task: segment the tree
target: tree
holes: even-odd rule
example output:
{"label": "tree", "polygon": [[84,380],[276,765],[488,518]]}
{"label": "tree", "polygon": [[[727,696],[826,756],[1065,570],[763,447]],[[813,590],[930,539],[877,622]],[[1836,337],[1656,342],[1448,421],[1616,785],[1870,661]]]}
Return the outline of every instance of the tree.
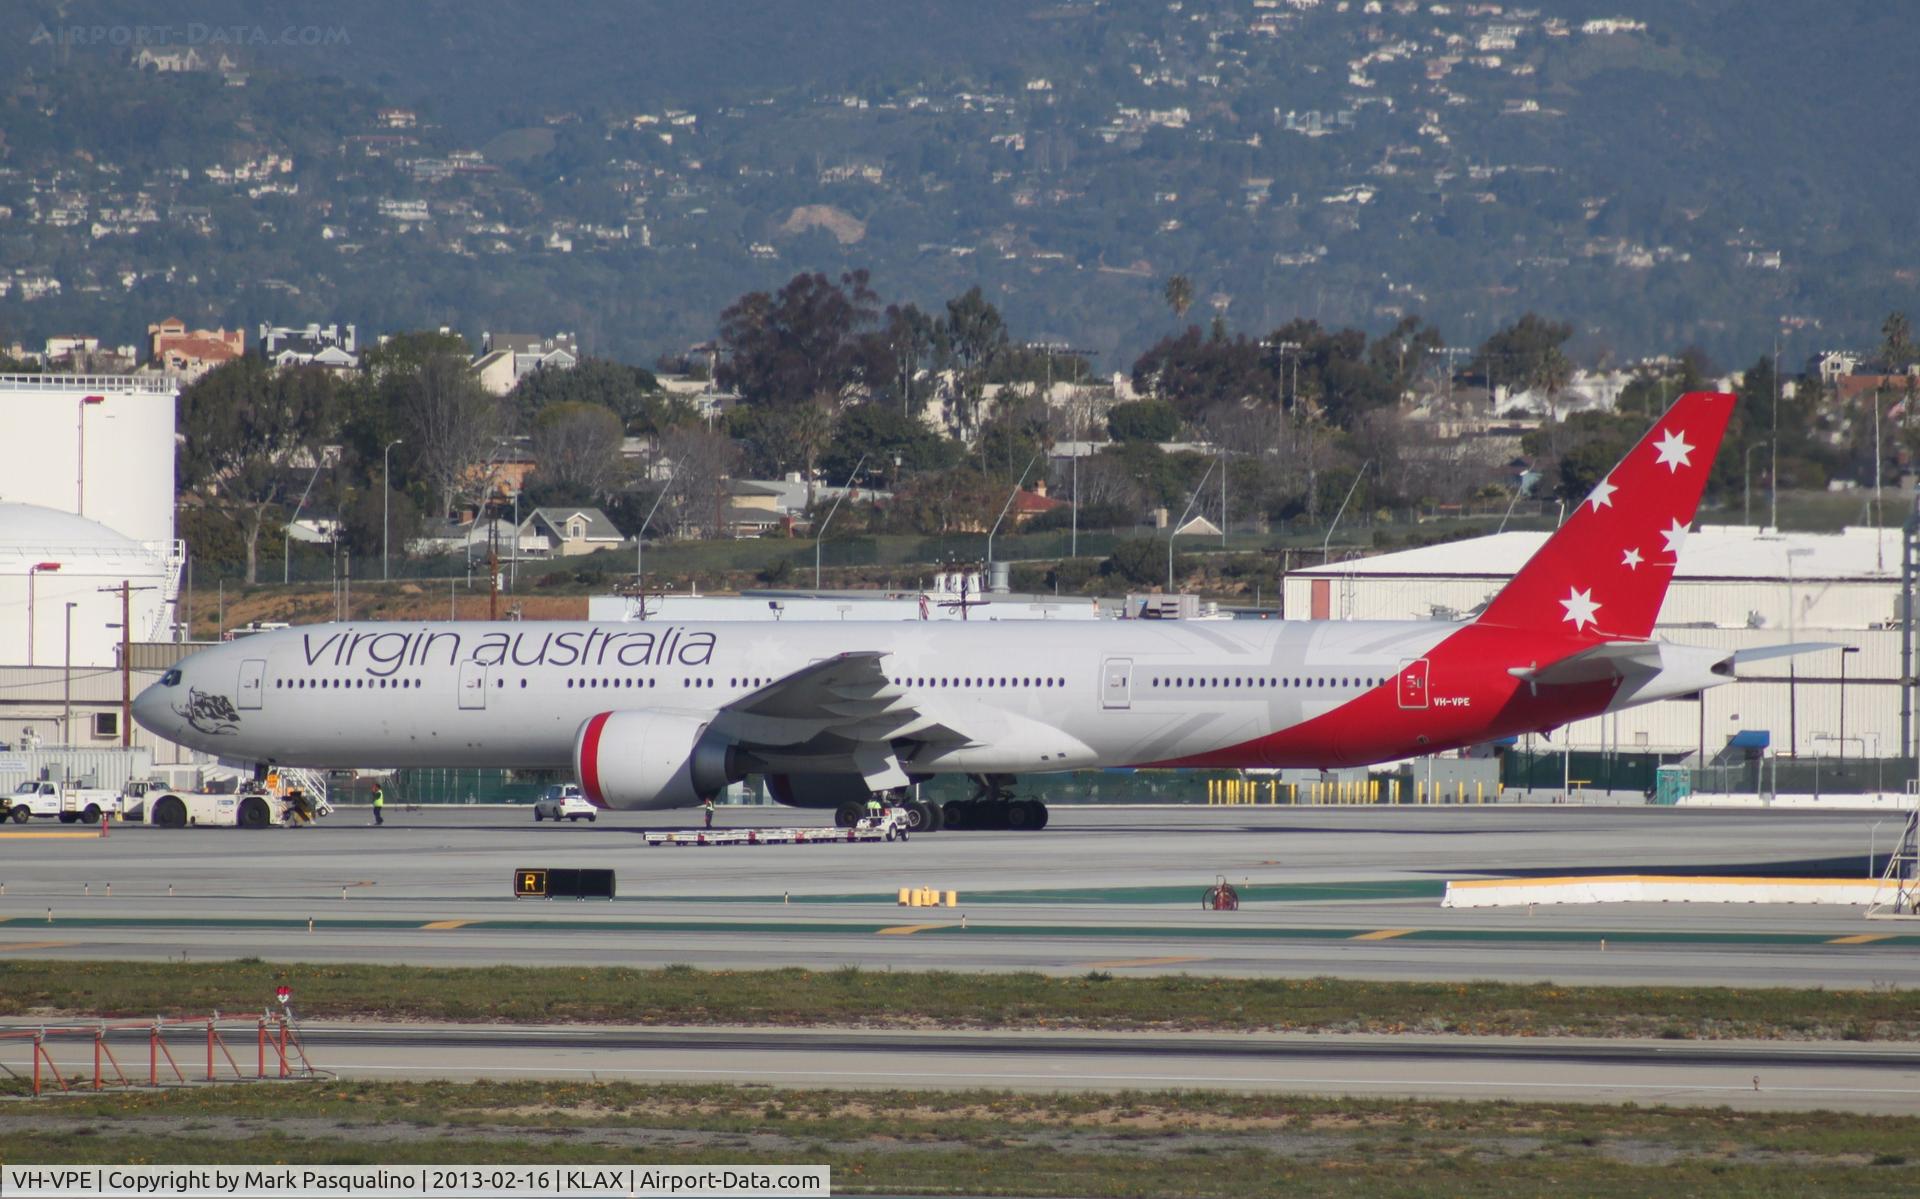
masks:
{"label": "tree", "polygon": [[488,460],[497,449],[505,427],[502,402],[479,385],[462,354],[434,353],[388,379],[410,460],[417,466],[419,478],[435,493],[441,520],[451,518],[462,501],[479,497],[489,485]]}
{"label": "tree", "polygon": [[838,283],[819,273],[797,275],[775,295],[757,291],[743,296],[721,313],[720,337],[728,356],[717,372],[720,384],[737,390],[748,402],[788,408],[825,397],[838,398],[847,387],[859,380],[866,357],[857,335],[874,320],[878,298],[869,285],[868,271],[858,270],[841,276]]}
{"label": "tree", "polygon": [[257,583],[260,533],[274,507],[284,505],[292,480],[320,458],[320,446],[336,429],[339,391],[331,374],[315,367],[276,372],[256,356],[246,356],[222,365],[188,386],[180,395],[178,473],[180,485],[238,528],[245,547],[246,583]]}
{"label": "tree", "polygon": [[890,405],[877,401],[849,405],[834,423],[831,438],[818,463],[826,478],[838,482],[847,479],[862,457],[867,461],[860,478],[861,485],[897,487],[903,477],[923,471],[943,469],[952,465],[957,455],[956,444],[927,428],[920,420],[903,415]]}
{"label": "tree", "polygon": [[647,530],[656,536],[663,527],[670,528],[683,537],[697,531],[710,538],[726,534],[724,516],[729,500],[729,485],[740,451],[729,438],[696,425],[669,430],[660,437],[661,457],[672,464],[672,477],[655,523]]}
{"label": "tree", "polygon": [[1108,411],[1107,422],[1110,437],[1116,441],[1136,441],[1161,442],[1171,441],[1178,435],[1181,425],[1180,415],[1172,405],[1160,400],[1140,400],[1113,405]]}
{"label": "tree", "polygon": [[866,373],[876,386],[897,401],[901,412],[913,416],[916,379],[938,344],[940,331],[936,320],[913,304],[891,305],[886,310],[884,328],[870,336],[869,353],[874,366]]}
{"label": "tree", "polygon": [[1571,323],[1555,323],[1529,311],[1513,324],[1492,334],[1482,344],[1468,366],[1488,377],[1490,393],[1496,383],[1558,392],[1571,370],[1561,346],[1573,335]]}
{"label": "tree", "polygon": [[997,308],[985,299],[980,287],[976,285],[960,297],[948,301],[943,331],[945,350],[959,370],[962,425],[968,428],[977,426],[986,377],[999,355],[1005,351],[1009,341],[1007,329]]}
{"label": "tree", "polygon": [[1885,373],[1900,373],[1920,357],[1916,352],[1909,319],[1903,311],[1890,312],[1882,326],[1882,355]]}
{"label": "tree", "polygon": [[620,476],[621,420],[611,409],[594,403],[563,401],[544,406],[533,421],[531,445],[537,466],[530,483],[542,494],[569,503],[598,503],[614,492]]}
{"label": "tree", "polygon": [[523,420],[531,420],[548,406],[561,403],[589,403],[612,411],[627,428],[645,420],[651,406],[657,409],[664,401],[658,381],[651,371],[606,359],[588,357],[569,369],[537,369],[519,380],[508,397]]}
{"label": "tree", "polygon": [[1170,276],[1165,282],[1162,291],[1163,299],[1174,314],[1177,322],[1184,320],[1185,314],[1192,306],[1195,296],[1194,286],[1189,278],[1181,273]]}

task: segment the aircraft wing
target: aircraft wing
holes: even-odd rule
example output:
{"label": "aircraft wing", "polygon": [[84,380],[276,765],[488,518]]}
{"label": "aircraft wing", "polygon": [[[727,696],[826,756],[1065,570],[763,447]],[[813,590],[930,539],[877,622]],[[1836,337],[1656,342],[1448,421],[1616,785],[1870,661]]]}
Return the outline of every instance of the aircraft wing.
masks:
{"label": "aircraft wing", "polygon": [[885,678],[880,651],[854,651],[815,661],[724,706],[717,714],[712,726],[748,750],[763,749],[805,753],[809,744],[830,746],[837,757],[850,757],[868,782],[876,787],[899,786],[909,781],[897,758],[894,743],[903,741],[965,745],[975,739],[924,712]]}
{"label": "aircraft wing", "polygon": [[746,746],[794,746],[826,735],[859,745],[886,746],[900,740],[969,745],[973,738],[928,716],[884,675],[878,649],[858,649],[815,661],[729,703],[714,718],[714,727]]}

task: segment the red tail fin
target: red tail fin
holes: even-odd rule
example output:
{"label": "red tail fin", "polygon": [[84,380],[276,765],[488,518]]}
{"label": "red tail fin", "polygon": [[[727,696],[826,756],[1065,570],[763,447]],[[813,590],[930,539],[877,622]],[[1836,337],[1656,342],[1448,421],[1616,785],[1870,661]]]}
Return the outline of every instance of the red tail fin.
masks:
{"label": "red tail fin", "polygon": [[1550,627],[1587,641],[1643,638],[1650,635],[1732,411],[1734,395],[1698,391],[1681,396],[1490,603],[1478,620],[1482,623],[1531,628]]}

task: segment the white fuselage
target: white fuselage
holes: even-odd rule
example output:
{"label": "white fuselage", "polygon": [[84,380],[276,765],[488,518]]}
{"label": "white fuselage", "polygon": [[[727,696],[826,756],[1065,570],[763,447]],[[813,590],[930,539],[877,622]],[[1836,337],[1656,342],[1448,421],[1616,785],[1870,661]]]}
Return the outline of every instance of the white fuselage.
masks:
{"label": "white fuselage", "polygon": [[134,708],[140,723],[184,744],[232,759],[308,767],[443,767],[566,768],[582,723],[598,713],[636,708],[707,715],[809,664],[849,651],[879,651],[888,681],[926,715],[967,733],[967,744],[945,746],[911,764],[916,773],[1021,772],[1162,762],[1228,749],[1334,710],[1373,688],[1391,686],[1397,669],[1461,626],[1438,622],[1137,621],[965,624],[927,622],[742,624],[562,623],[327,624],[262,634],[194,655],[166,682],[143,691]]}

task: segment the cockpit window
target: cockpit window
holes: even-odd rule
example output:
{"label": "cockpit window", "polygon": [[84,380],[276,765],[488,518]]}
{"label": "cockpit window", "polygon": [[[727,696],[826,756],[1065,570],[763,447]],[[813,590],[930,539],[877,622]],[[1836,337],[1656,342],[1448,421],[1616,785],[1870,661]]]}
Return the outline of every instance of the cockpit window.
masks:
{"label": "cockpit window", "polygon": [[170,669],[163,674],[159,681],[161,686],[170,687],[176,686],[181,682],[182,674],[179,669]]}

